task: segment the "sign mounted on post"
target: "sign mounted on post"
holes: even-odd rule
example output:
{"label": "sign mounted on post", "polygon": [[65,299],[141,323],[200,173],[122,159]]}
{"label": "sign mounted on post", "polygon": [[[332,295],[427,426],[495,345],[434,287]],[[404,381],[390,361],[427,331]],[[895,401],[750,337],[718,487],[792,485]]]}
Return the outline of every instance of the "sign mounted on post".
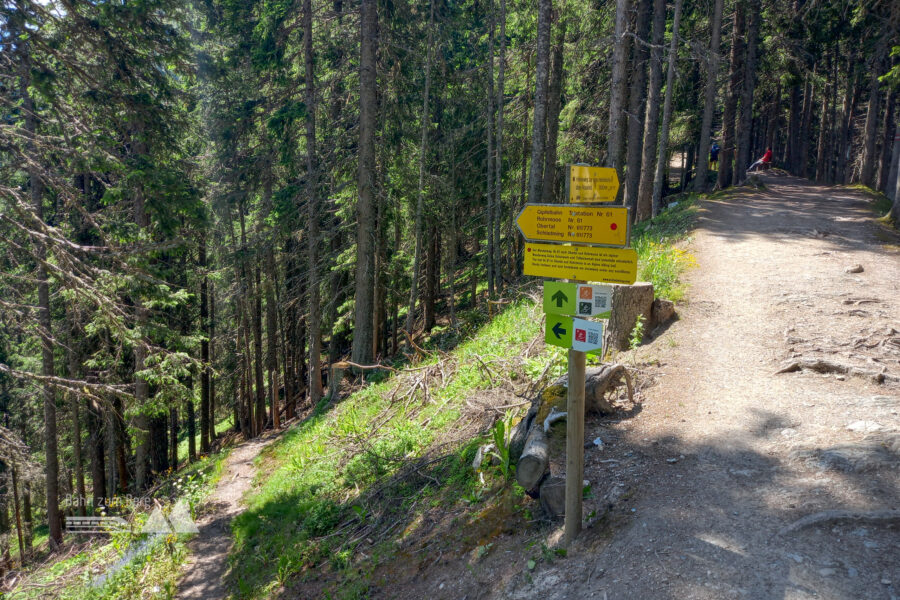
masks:
{"label": "sign mounted on post", "polygon": [[534,243],[528,242],[525,249],[523,272],[526,275],[576,280],[624,284],[631,285],[637,280],[637,253],[632,249],[625,249]]}
{"label": "sign mounted on post", "polygon": [[603,323],[552,314],[546,314],[545,343],[582,352],[595,352],[599,353],[602,349],[603,339]]}
{"label": "sign mounted on post", "polygon": [[528,204],[521,211],[516,222],[523,236],[529,240],[567,242],[605,245],[625,248],[628,242],[628,208],[619,206],[597,207],[574,205]]}
{"label": "sign mounted on post", "polygon": [[614,168],[604,167],[596,167],[577,165],[571,165],[569,169],[569,178],[568,182],[569,194],[569,203],[584,203],[615,202],[619,186],[618,174]]}
{"label": "sign mounted on post", "polygon": [[543,281],[543,307],[545,313],[585,317],[608,318],[611,310],[612,295],[613,287],[606,285],[596,285],[569,283],[554,281]]}

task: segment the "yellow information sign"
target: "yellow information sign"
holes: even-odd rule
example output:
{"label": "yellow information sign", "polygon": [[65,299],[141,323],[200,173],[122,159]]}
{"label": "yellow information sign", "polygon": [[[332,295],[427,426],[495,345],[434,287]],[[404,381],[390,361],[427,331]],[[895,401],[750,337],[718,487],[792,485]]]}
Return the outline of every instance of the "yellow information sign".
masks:
{"label": "yellow information sign", "polygon": [[520,213],[516,221],[519,228],[525,238],[531,240],[585,243],[624,247],[628,244],[628,209],[624,207],[596,207],[576,205],[542,204],[527,204]]}
{"label": "yellow information sign", "polygon": [[619,187],[619,182],[616,170],[612,168],[572,165],[569,169],[569,203],[587,203],[610,202],[615,201]]}
{"label": "yellow information sign", "polygon": [[632,249],[607,248],[592,246],[578,246],[555,244],[533,243],[526,243],[523,270],[525,275],[595,282],[601,282],[631,285],[636,281],[637,269],[637,253]]}

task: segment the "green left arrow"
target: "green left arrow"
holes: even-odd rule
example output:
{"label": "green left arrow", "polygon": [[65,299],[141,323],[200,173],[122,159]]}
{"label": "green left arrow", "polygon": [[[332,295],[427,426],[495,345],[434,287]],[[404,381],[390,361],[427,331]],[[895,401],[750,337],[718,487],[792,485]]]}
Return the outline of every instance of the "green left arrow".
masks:
{"label": "green left arrow", "polygon": [[551,314],[546,314],[545,341],[547,344],[565,348],[572,348],[572,332],[573,318]]}

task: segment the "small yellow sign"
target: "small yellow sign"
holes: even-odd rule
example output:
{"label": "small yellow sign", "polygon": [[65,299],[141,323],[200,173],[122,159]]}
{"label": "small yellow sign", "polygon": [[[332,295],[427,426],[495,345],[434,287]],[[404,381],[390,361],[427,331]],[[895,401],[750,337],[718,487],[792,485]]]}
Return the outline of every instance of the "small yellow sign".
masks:
{"label": "small yellow sign", "polygon": [[637,269],[637,253],[632,249],[607,248],[592,246],[577,246],[556,244],[526,243],[523,270],[525,275],[595,282],[615,283],[630,285],[636,281]]}
{"label": "small yellow sign", "polygon": [[620,206],[598,207],[577,205],[529,204],[523,208],[516,221],[519,228],[525,238],[530,240],[586,243],[624,247],[628,242],[628,209]]}
{"label": "small yellow sign", "polygon": [[615,201],[620,186],[616,170],[614,168],[573,165],[569,167],[569,203],[587,203],[610,202]]}

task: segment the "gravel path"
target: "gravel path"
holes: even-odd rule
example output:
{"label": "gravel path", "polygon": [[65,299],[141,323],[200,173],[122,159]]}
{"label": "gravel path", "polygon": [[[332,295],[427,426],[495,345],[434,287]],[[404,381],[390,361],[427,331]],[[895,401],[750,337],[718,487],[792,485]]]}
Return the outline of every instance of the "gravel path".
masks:
{"label": "gravel path", "polygon": [[[658,381],[647,390],[640,414],[616,423],[589,422],[587,436],[600,435],[612,441],[608,452],[589,452],[585,462],[589,480],[633,490],[633,496],[616,508],[612,539],[587,531],[566,560],[557,562],[530,578],[514,576],[505,590],[487,594],[512,598],[699,599],[743,598],[796,600],[816,598],[884,600],[900,598],[900,520],[896,511],[879,521],[831,520],[780,535],[779,531],[807,515],[839,510],[861,515],[900,509],[900,387],[889,379],[900,375],[900,255],[897,236],[876,225],[862,193],[812,185],[803,180],[773,174],[765,176],[766,192],[740,191],[703,205],[698,229],[689,247],[700,266],[689,274],[689,303],[679,309],[680,319],[640,351],[638,362],[660,362],[646,371]],[[785,363],[820,360],[861,370],[862,376],[808,371],[775,374]],[[879,386],[870,373],[883,373],[890,381]]]}
{"label": "gravel path", "polygon": [[224,473],[205,508],[206,515],[198,521],[199,534],[189,542],[190,557],[184,569],[184,575],[179,583],[177,598],[185,600],[223,600],[229,596],[226,580],[229,571],[227,558],[231,547],[230,522],[242,510],[241,499],[251,485],[256,472],[253,462],[257,455],[274,438],[269,435],[240,444],[228,456]]}

